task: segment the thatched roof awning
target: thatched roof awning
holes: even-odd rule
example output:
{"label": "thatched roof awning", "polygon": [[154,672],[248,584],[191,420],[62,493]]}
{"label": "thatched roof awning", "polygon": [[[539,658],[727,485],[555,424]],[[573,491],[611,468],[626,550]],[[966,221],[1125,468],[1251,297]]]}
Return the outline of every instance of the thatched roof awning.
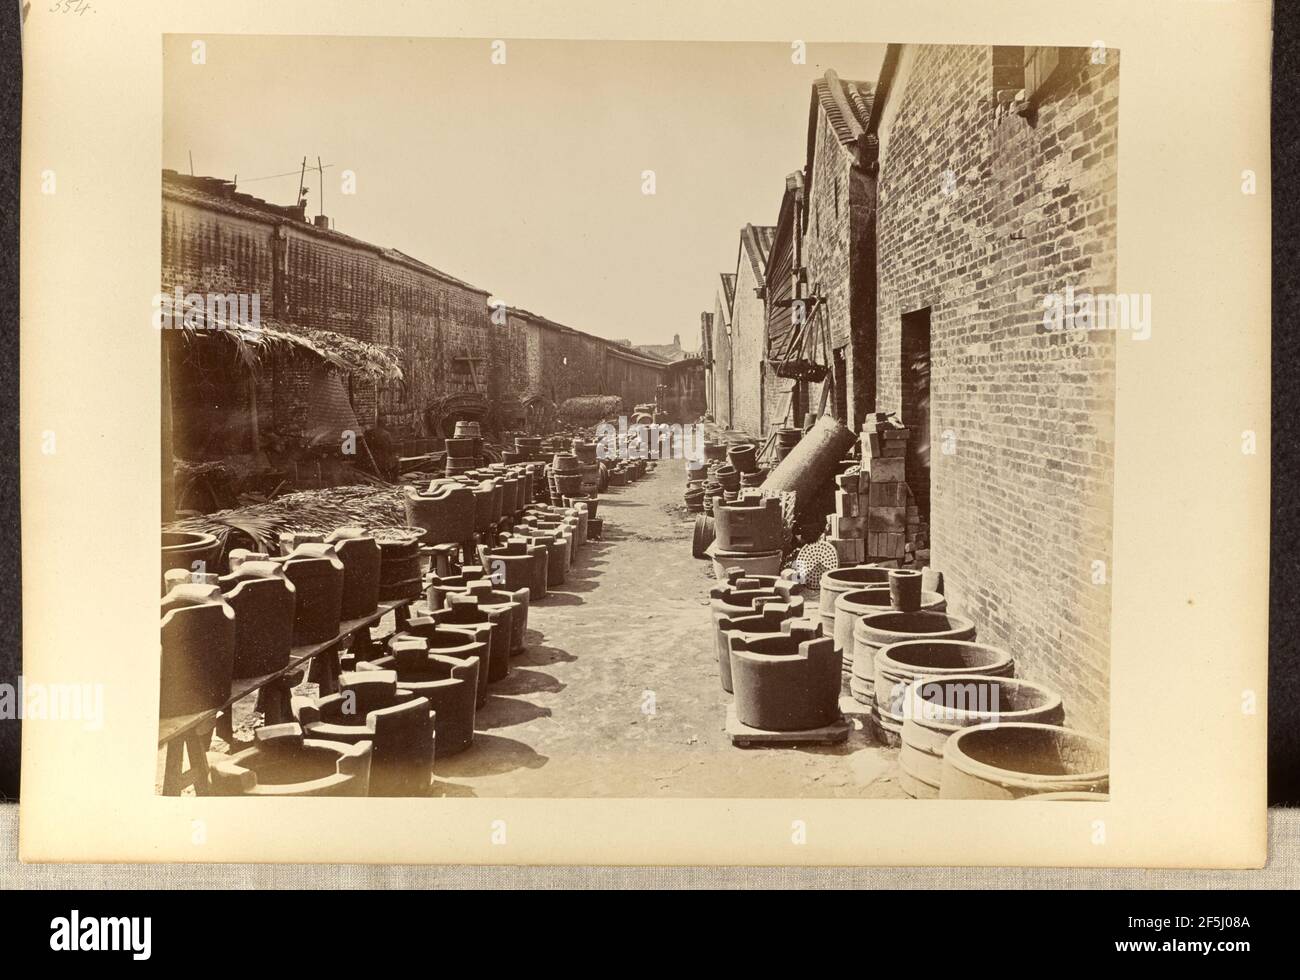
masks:
{"label": "thatched roof awning", "polygon": [[161,304],[162,326],[179,330],[189,342],[208,337],[221,337],[234,345],[237,353],[250,369],[256,371],[265,355],[279,351],[316,356],[329,367],[342,373],[361,376],[377,382],[401,382],[403,378],[398,348],[355,339],[333,331],[306,327],[278,320],[260,319],[256,324],[233,319],[221,310],[178,310],[172,296],[163,295]]}

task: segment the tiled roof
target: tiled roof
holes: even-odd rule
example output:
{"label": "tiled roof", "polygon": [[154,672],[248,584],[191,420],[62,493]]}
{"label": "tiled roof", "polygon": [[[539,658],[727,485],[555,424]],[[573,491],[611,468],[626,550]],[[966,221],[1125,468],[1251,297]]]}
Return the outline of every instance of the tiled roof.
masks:
{"label": "tiled roof", "polygon": [[828,70],[823,78],[814,83],[813,90],[841,144],[853,144],[867,131],[867,124],[870,118],[873,98],[873,85],[869,82],[841,80],[833,70]]}
{"label": "tiled roof", "polygon": [[753,269],[757,288],[763,288],[765,284],[765,272],[775,233],[775,226],[756,226],[748,224],[741,230],[741,243]]}
{"label": "tiled roof", "polygon": [[637,345],[634,349],[648,356],[667,362],[672,362],[683,356],[683,351],[679,344],[660,344],[658,345]]}
{"label": "tiled roof", "polygon": [[734,298],[736,277],[734,273],[727,273],[725,272],[720,274],[728,319],[731,316],[734,305]]}

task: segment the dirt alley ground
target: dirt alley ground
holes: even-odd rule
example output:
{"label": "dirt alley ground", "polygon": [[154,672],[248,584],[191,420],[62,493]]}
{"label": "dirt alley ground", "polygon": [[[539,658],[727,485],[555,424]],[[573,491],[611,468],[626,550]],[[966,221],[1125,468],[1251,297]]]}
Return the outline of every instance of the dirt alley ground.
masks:
{"label": "dirt alley ground", "polygon": [[[843,745],[733,747],[723,730],[729,697],[719,686],[707,592],[714,581],[710,562],[693,559],[690,546],[694,519],[681,504],[684,479],[678,463],[667,460],[641,480],[601,495],[598,516],[604,519],[604,541],[590,541],[569,571],[564,585],[530,608],[528,652],[513,658],[511,675],[491,687],[488,701],[479,714],[474,746],[462,754],[435,761],[434,795],[496,797],[903,797],[896,780],[898,750],[876,745],[857,727]],[[643,710],[653,697],[653,714]]]}

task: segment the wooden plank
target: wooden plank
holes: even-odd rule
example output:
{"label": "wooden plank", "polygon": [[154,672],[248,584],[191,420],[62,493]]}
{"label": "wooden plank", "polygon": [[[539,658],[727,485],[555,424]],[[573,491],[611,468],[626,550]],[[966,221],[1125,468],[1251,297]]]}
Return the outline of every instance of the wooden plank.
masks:
{"label": "wooden plank", "polygon": [[802,731],[773,731],[754,728],[739,722],[734,704],[728,704],[725,731],[734,745],[741,746],[752,744],[831,744],[841,742],[847,739],[851,726],[849,722],[842,717],[832,724]]}

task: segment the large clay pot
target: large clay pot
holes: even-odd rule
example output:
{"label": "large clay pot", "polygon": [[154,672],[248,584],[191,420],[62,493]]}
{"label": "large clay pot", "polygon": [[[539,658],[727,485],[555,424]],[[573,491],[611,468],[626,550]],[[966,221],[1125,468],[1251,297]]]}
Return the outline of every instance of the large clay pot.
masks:
{"label": "large clay pot", "polygon": [[840,664],[830,638],[821,636],[820,624],[810,620],[789,620],[783,624],[783,632],[776,634],[750,634],[732,633],[729,638],[736,718],[744,725],[769,731],[800,731],[827,726],[839,720]]}
{"label": "large clay pot", "polygon": [[382,555],[380,548],[374,537],[355,527],[338,528],[327,537],[327,543],[332,543],[344,567],[344,577],[341,607],[341,618],[346,621],[368,616],[375,611],[379,598]]}
{"label": "large clay pot", "polygon": [[169,717],[216,709],[230,698],[236,646],[235,612],[225,600],[218,586],[187,584],[175,586],[161,602],[160,716]]}
{"label": "large clay pot", "polygon": [[295,610],[294,643],[299,644],[319,643],[333,639],[338,635],[341,621],[344,567],[332,545],[323,543],[305,543],[299,545],[283,561],[284,574],[295,586],[297,598]]}
{"label": "large clay pot", "polygon": [[178,568],[205,573],[217,573],[216,562],[220,549],[220,543],[214,535],[203,533],[165,531],[161,532],[161,565],[160,576],[169,570]]}
{"label": "large clay pot", "polygon": [[400,535],[394,532],[378,532],[377,539],[380,551],[379,588],[379,600],[384,601],[418,598],[421,594],[422,582],[420,539],[418,535]]}
{"label": "large clay pot", "polygon": [[923,678],[910,683],[905,691],[900,760],[900,787],[913,798],[938,798],[944,746],[951,735],[963,728],[990,723],[1028,722],[1057,725],[1062,723],[1064,715],[1061,696],[1043,686],[1027,680],[975,674],[954,674],[936,678]]}
{"label": "large clay pot", "polygon": [[404,501],[407,524],[426,529],[421,543],[432,545],[441,543],[460,544],[472,540],[475,529],[476,505],[474,495],[469,486],[446,479],[432,482],[424,494],[411,487],[404,488]]}
{"label": "large clay pot", "polygon": [[219,585],[227,602],[234,611],[236,624],[236,644],[232,676],[237,679],[263,676],[282,669],[288,665],[293,641],[296,589],[285,575],[282,564],[269,561],[243,561],[236,570],[220,578]]}
{"label": "large clay pot", "polygon": [[[832,631],[837,650],[841,653],[845,671],[851,671],[854,651],[853,631],[856,621],[861,616],[892,609],[892,593],[888,585],[876,585],[840,593],[835,600],[833,615],[822,614],[823,629]],[[932,592],[922,592],[921,597],[921,610],[940,612],[946,611],[946,601],[943,596]],[[829,593],[822,591],[823,602]]]}
{"label": "large clay pot", "polygon": [[1060,726],[1028,723],[1003,723],[965,728],[951,736],[945,743],[939,795],[941,799],[1014,799],[1048,792],[1092,793],[1105,794],[1108,790],[1108,745],[1094,736]]}
{"label": "large clay pot", "polygon": [[442,627],[435,621],[422,616],[410,620],[405,630],[392,637],[389,642],[389,650],[403,640],[416,639],[424,643],[428,654],[463,662],[473,661],[477,663],[475,704],[481,708],[486,702],[488,691],[488,668],[494,630],[490,623],[478,625],[456,624]]}
{"label": "large clay pot", "polygon": [[781,549],[783,524],[780,499],[770,497],[748,496],[729,503],[715,501],[712,514],[717,545],[720,550],[742,553],[765,553]]}
{"label": "large clay pot", "polygon": [[424,796],[428,793],[435,754],[435,729],[433,712],[427,699],[399,688],[396,671],[360,670],[341,674],[339,693],[316,699],[294,698],[295,715],[307,737],[350,744],[372,743],[370,780],[368,795],[373,797]]}
{"label": "large clay pot", "polygon": [[757,610],[737,616],[713,614],[720,681],[723,690],[729,693],[733,692],[730,658],[730,636],[744,634],[779,633],[785,621],[802,617],[805,602],[801,596],[792,596],[789,602],[772,601],[760,605]]}
{"label": "large clay pot", "polygon": [[259,728],[254,734],[255,745],[228,757],[209,755],[211,788],[215,796],[305,797],[332,796],[359,797],[368,794],[371,762],[371,741],[354,744],[304,738],[302,727],[295,722]]}
{"label": "large clay pot", "polygon": [[443,758],[467,750],[473,742],[478,679],[482,666],[477,656],[460,659],[432,652],[425,638],[407,637],[390,643],[391,655],[375,661],[358,665],[360,670],[393,670],[401,688],[427,700],[433,710],[437,758]]}
{"label": "large clay pot", "polygon": [[[867,704],[874,704],[877,675],[876,652],[885,646],[919,639],[931,644],[936,658],[946,654],[950,648],[939,648],[937,644],[952,641],[973,641],[976,635],[975,624],[968,619],[949,613],[922,611],[907,613],[887,610],[858,617],[853,628],[853,656],[851,691],[856,699]],[[965,663],[957,652],[951,652],[952,657],[959,659],[952,666],[967,666],[976,672],[983,672],[979,665]]]}

